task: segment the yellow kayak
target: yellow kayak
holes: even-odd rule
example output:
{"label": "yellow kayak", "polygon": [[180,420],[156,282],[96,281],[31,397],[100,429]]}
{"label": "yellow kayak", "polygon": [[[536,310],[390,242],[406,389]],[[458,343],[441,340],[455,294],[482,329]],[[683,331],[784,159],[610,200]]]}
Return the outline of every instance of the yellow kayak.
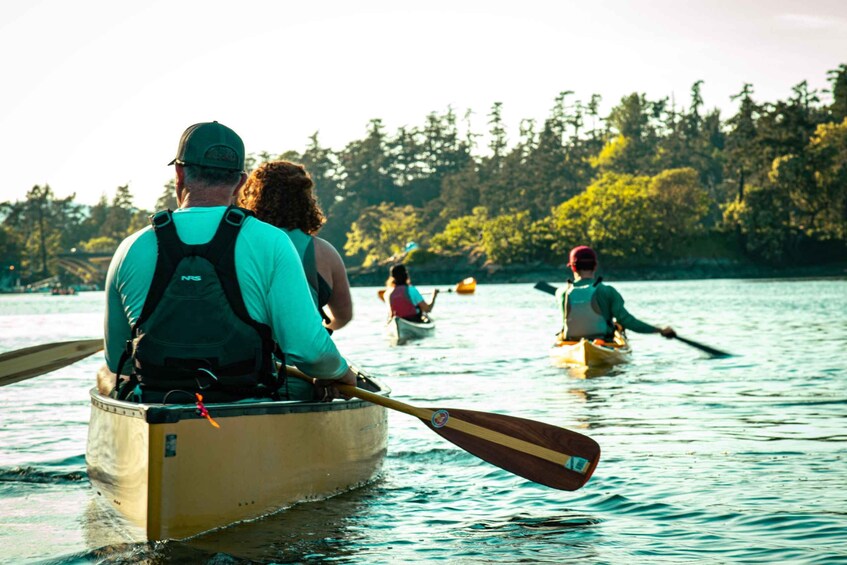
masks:
{"label": "yellow kayak", "polygon": [[591,367],[609,366],[629,362],[631,355],[631,348],[623,334],[616,332],[613,342],[599,339],[592,340],[582,339],[578,341],[558,341],[554,344],[551,354],[558,363]]}

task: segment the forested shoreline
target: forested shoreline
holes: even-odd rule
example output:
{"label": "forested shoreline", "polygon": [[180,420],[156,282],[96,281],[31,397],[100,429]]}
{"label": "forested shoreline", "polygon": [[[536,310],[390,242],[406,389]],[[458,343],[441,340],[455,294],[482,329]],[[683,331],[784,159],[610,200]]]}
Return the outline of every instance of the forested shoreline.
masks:
{"label": "forested shoreline", "polygon": [[[514,140],[504,126],[502,104],[495,102],[486,115],[487,129],[483,134],[470,128],[470,115],[458,116],[452,109],[427,115],[422,124],[387,132],[380,118],[368,122],[365,136],[336,151],[322,146],[315,132],[304,151],[266,152],[249,155],[248,166],[279,158],[303,163],[315,178],[318,200],[328,219],[320,234],[341,250],[354,280],[385,272],[383,266],[401,257],[422,272],[445,273],[462,266],[480,273],[549,272],[564,264],[569,248],[588,243],[597,249],[605,266],[629,273],[687,265],[750,266],[764,273],[784,268],[832,264],[835,273],[847,257],[847,64],[829,72],[830,89],[819,93],[800,81],[786,100],[756,101],[754,86],[746,83],[732,99],[738,105],[735,114],[723,120],[718,109],[707,110],[701,95],[702,80],[692,85],[687,105],[677,107],[668,97],[653,101],[638,92],[625,97],[606,115],[600,116],[600,94],[583,101],[570,91],[558,93],[544,122],[523,120]],[[70,252],[111,254],[124,237],[147,224],[150,211],[135,207],[129,186],[122,186],[93,206],[78,204],[74,196],[58,199],[49,185],[32,187],[23,201],[0,203],[0,268],[7,286],[11,272],[22,283],[64,273],[57,257]],[[165,186],[156,208],[175,208],[172,181]]]}

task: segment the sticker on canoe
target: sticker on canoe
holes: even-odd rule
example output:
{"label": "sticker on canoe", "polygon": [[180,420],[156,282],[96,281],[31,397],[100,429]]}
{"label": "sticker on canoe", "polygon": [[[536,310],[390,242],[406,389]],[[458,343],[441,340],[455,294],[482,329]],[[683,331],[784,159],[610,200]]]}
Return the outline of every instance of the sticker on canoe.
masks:
{"label": "sticker on canoe", "polygon": [[564,467],[569,470],[584,474],[587,469],[589,465],[589,461],[581,457],[571,456],[565,464]]}
{"label": "sticker on canoe", "polygon": [[176,456],[176,452],[177,434],[167,434],[165,440],[165,457],[172,457]]}
{"label": "sticker on canoe", "polygon": [[447,423],[449,419],[449,414],[447,410],[441,409],[433,413],[431,420],[432,426],[435,428],[440,428],[444,427]]}

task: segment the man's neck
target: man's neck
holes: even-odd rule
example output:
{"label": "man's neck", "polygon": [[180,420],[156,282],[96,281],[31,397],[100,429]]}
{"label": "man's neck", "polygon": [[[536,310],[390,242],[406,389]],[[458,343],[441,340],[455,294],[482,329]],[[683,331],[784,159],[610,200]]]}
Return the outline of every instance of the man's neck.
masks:
{"label": "man's neck", "polygon": [[193,196],[189,193],[186,197],[180,204],[180,209],[206,207],[210,207],[229,206],[231,203],[231,199],[227,198],[208,198],[200,196]]}
{"label": "man's neck", "polygon": [[575,272],[575,282],[583,280],[587,280],[594,279],[596,271],[592,270],[590,271],[579,271]]}

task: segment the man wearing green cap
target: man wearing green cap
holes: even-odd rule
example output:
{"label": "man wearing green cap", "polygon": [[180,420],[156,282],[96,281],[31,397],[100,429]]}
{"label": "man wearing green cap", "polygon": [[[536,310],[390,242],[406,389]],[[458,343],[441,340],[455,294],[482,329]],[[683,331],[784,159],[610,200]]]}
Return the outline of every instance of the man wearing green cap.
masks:
{"label": "man wearing green cap", "polygon": [[332,342],[314,305],[295,247],[282,231],[253,217],[250,212],[230,205],[246,179],[244,143],[233,130],[215,121],[191,125],[182,135],[175,158],[168,165],[175,165],[177,211],[160,211],[151,218],[151,225],[129,236],[120,245],[111,262],[106,280],[105,351],[107,368],[121,377],[113,393],[118,397],[146,401],[193,402],[193,394],[202,391],[208,402],[260,396],[312,399],[312,386],[298,379],[277,378],[273,352],[308,375],[329,383],[356,384],[356,377]]}

